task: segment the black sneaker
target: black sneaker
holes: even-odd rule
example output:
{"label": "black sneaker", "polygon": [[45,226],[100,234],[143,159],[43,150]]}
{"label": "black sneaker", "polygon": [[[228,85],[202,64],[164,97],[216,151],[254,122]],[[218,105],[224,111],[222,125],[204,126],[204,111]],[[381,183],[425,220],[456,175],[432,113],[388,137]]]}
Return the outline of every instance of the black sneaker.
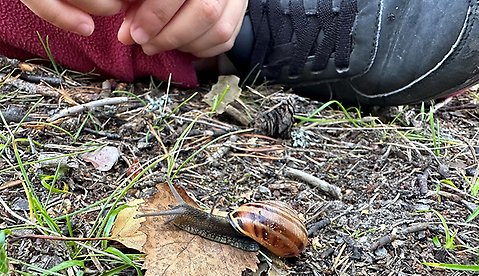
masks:
{"label": "black sneaker", "polygon": [[300,93],[305,93],[309,96],[375,105],[397,105],[419,102],[448,95],[472,84],[479,80],[479,18],[478,1],[453,0],[268,0],[250,0],[248,12],[234,47],[228,54],[233,63],[245,74],[257,67],[266,80],[288,86]]}

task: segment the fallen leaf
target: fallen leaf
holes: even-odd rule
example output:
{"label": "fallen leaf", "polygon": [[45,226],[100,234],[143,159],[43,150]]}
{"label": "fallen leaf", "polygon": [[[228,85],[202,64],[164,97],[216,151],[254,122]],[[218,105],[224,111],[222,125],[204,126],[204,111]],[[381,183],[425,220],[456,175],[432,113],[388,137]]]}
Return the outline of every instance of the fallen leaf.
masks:
{"label": "fallen leaf", "polygon": [[[147,235],[147,240],[142,251],[146,253],[145,262],[143,268],[147,270],[146,275],[241,275],[243,271],[248,268],[254,271],[257,269],[257,261],[256,252],[248,252],[223,244],[207,240],[199,236],[193,235],[177,228],[172,223],[165,223],[168,217],[156,216],[158,217],[148,217],[140,229]],[[166,184],[158,185],[159,191],[150,202],[147,202],[143,210],[166,210],[177,203]]]}
{"label": "fallen leaf", "polygon": [[143,247],[146,242],[147,238],[146,234],[140,231],[141,223],[145,221],[145,218],[133,218],[139,213],[138,209],[139,205],[144,203],[144,199],[137,199],[127,203],[128,207],[120,211],[117,216],[115,222],[111,231],[111,238],[121,243],[127,247],[141,251]]}
{"label": "fallen leaf", "polygon": [[100,171],[109,171],[117,161],[119,157],[119,150],[115,147],[107,146],[95,151],[82,154],[81,158],[86,161],[92,163],[93,166]]}
{"label": "fallen leaf", "polygon": [[219,76],[217,83],[213,85],[210,92],[205,95],[203,100],[212,107],[219,102],[215,111],[219,114],[223,113],[228,105],[233,102],[240,97],[241,93],[241,89],[238,84],[239,84],[239,77],[232,75],[226,76]]}

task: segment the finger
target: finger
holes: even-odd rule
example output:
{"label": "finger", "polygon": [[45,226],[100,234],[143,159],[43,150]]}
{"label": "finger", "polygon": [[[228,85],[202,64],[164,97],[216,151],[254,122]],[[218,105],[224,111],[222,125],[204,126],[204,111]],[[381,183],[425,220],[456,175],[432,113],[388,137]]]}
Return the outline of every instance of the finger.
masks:
{"label": "finger", "polygon": [[93,20],[89,14],[63,1],[51,0],[37,1],[39,0],[20,0],[24,4],[38,16],[56,26],[62,29],[82,35],[87,36],[91,35],[94,29],[94,24]]}
{"label": "finger", "polygon": [[65,0],[72,5],[88,13],[93,15],[104,16],[108,16],[116,14],[120,12],[128,4],[122,0]]}
{"label": "finger", "polygon": [[126,45],[130,45],[135,43],[135,42],[132,37],[130,31],[132,22],[137,11],[140,5],[140,1],[135,3],[131,4],[125,12],[124,20],[119,29],[118,34],[118,40],[122,43]]}
{"label": "finger", "polygon": [[[170,21],[185,2],[185,0],[164,0],[160,1],[156,0],[144,0],[138,9],[132,22],[130,31],[131,35],[135,42],[141,45],[147,43],[161,31],[165,25],[169,23]],[[198,0],[190,0],[194,2]]]}
{"label": "finger", "polygon": [[[163,29],[156,37],[146,44],[142,45],[144,52],[148,54],[154,54],[156,53],[179,48],[190,43],[205,33],[217,23],[220,19],[229,0],[192,0],[185,3],[174,17]],[[236,2],[236,0],[231,2]]]}
{"label": "finger", "polygon": [[191,53],[198,57],[205,58],[215,56],[225,52],[229,50],[233,47],[235,39],[240,31],[247,5],[247,1],[229,1],[222,16],[215,26],[210,29],[204,34],[197,39],[184,46],[179,48],[178,50]]}

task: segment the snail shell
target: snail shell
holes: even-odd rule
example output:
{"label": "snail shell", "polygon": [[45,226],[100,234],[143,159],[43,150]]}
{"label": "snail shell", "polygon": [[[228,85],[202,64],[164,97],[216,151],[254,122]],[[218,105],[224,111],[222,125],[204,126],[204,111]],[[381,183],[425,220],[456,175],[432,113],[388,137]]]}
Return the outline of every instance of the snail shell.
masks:
{"label": "snail shell", "polygon": [[289,206],[284,203],[276,201],[260,201],[258,202],[244,204],[229,214],[230,224],[238,231],[254,240],[276,255],[282,257],[294,257],[299,255],[304,250],[308,243],[307,232],[303,220],[299,217],[298,213]]}

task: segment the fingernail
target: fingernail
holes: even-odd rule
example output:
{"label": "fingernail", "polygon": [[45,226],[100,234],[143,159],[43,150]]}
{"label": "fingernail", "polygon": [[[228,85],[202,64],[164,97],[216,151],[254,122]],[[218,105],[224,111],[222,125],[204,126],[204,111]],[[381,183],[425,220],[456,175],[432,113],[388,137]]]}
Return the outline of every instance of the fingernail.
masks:
{"label": "fingernail", "polygon": [[135,28],[131,34],[131,35],[133,39],[136,43],[141,45],[149,41],[150,39],[149,35],[141,28]]}
{"label": "fingernail", "polygon": [[87,23],[82,23],[78,26],[77,31],[77,33],[84,36],[88,36],[92,34],[94,30],[94,26],[91,25]]}

